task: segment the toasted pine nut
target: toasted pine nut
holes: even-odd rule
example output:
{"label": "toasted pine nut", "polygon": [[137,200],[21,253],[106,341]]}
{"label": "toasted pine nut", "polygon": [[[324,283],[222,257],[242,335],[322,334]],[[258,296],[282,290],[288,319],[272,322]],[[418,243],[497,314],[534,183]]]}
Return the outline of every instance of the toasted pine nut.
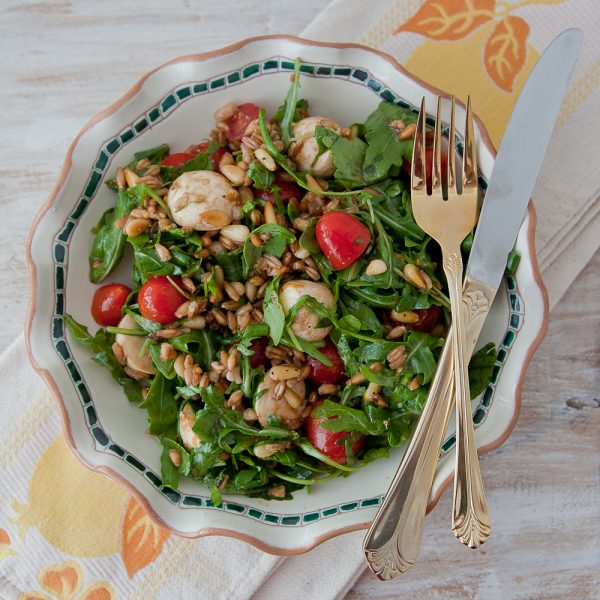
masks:
{"label": "toasted pine nut", "polygon": [[170,360],[176,357],[177,353],[172,345],[166,342],[163,342],[160,347],[160,359],[164,361]]}
{"label": "toasted pine nut", "polygon": [[271,497],[281,498],[285,498],[286,493],[285,491],[285,487],[282,483],[282,485],[276,486],[268,489],[268,495]]}
{"label": "toasted pine nut", "polygon": [[368,265],[365,271],[366,275],[371,276],[376,276],[385,273],[387,270],[387,264],[383,260],[379,259],[373,259]]}
{"label": "toasted pine nut", "polygon": [[408,329],[404,326],[400,325],[395,327],[388,333],[387,338],[388,340],[392,340],[397,339],[405,335]]}
{"label": "toasted pine nut", "polygon": [[419,389],[421,385],[419,381],[418,376],[415,376],[407,385],[408,388],[412,391]]}
{"label": "toasted pine nut", "polygon": [[229,102],[221,107],[215,112],[214,117],[217,123],[225,121],[231,117],[236,113],[237,109],[237,105],[232,102]]}
{"label": "toasted pine nut", "polygon": [[411,138],[414,137],[416,130],[416,124],[412,123],[403,128],[400,132],[397,137],[398,140],[406,140]]}
{"label": "toasted pine nut", "polygon": [[243,185],[245,177],[245,173],[239,166],[235,165],[222,165],[221,172],[232,184],[237,185]]}
{"label": "toasted pine nut", "polygon": [[373,362],[369,367],[370,372],[379,372],[385,368],[384,364],[379,361],[375,361],[377,362]]}
{"label": "toasted pine nut", "polygon": [[244,410],[243,415],[242,415],[244,420],[249,422],[256,421],[258,417],[257,416],[256,412],[252,408],[248,408]]}
{"label": "toasted pine nut", "polygon": [[306,182],[311,191],[312,191],[316,194],[323,191],[323,189],[317,180],[309,173],[307,173],[306,176]]}
{"label": "toasted pine nut", "polygon": [[236,243],[241,244],[247,239],[250,234],[250,230],[246,225],[240,224],[236,224],[234,225],[229,225],[221,229],[221,234]]}
{"label": "toasted pine nut", "polygon": [[271,202],[266,202],[264,208],[264,214],[265,222],[271,224],[277,224],[277,217],[273,206]]}
{"label": "toasted pine nut", "polygon": [[289,365],[280,365],[272,367],[269,373],[270,378],[274,380],[284,381],[290,379],[296,378],[300,375],[301,371],[297,366]]}
{"label": "toasted pine nut", "polygon": [[234,165],[236,161],[230,152],[225,152],[221,159],[219,163],[219,169],[220,171],[222,167],[226,165]]}
{"label": "toasted pine nut", "polygon": [[123,232],[129,237],[135,237],[146,231],[150,224],[150,220],[143,218],[135,218],[130,220],[126,223]]}
{"label": "toasted pine nut", "polygon": [[181,457],[180,453],[176,450],[174,449],[170,449],[168,453],[169,458],[175,467],[180,467],[181,463]]}
{"label": "toasted pine nut", "polygon": [[159,243],[158,242],[155,246],[155,250],[157,253],[160,259],[165,262],[169,261],[172,257],[172,256],[169,250],[163,245]]}
{"label": "toasted pine nut", "polygon": [[347,380],[347,384],[352,385],[358,384],[363,382],[366,381],[366,378],[362,373],[358,372],[353,375]]}
{"label": "toasted pine nut", "polygon": [[140,179],[138,175],[132,170],[128,167],[127,166],[124,170],[124,174],[128,187],[132,187],[138,184]]}
{"label": "toasted pine nut", "polygon": [[271,171],[275,171],[277,167],[275,161],[267,151],[263,148],[256,148],[255,151],[255,157],[267,170]]}
{"label": "toasted pine nut", "polygon": [[370,382],[364,394],[364,400],[367,402],[372,402],[376,400],[376,397],[379,393],[381,389],[381,385]]}
{"label": "toasted pine nut", "polygon": [[426,289],[427,285],[423,278],[421,274],[421,270],[415,265],[411,263],[407,263],[404,267],[403,272],[407,280],[417,287],[421,289]]}
{"label": "toasted pine nut", "polygon": [[419,321],[419,314],[409,310],[400,312],[393,310],[391,312],[392,319],[398,322],[411,324],[415,323]]}
{"label": "toasted pine nut", "polygon": [[174,369],[176,373],[179,377],[184,378],[184,363],[186,358],[186,354],[180,353],[175,360],[174,365]]}
{"label": "toasted pine nut", "polygon": [[337,393],[339,390],[339,386],[332,384],[323,384],[318,387],[317,393],[322,396],[325,395],[329,395]]}
{"label": "toasted pine nut", "polygon": [[301,407],[304,401],[304,399],[295,392],[295,391],[288,387],[286,387],[284,393],[285,400],[292,408],[297,409]]}
{"label": "toasted pine nut", "polygon": [[119,343],[115,342],[112,346],[112,350],[114,355],[118,362],[122,365],[126,363],[126,359],[124,351],[122,347]]}
{"label": "toasted pine nut", "polygon": [[116,181],[118,189],[125,189],[127,185],[126,179],[125,177],[124,170],[122,167],[118,167],[116,171]]}
{"label": "toasted pine nut", "polygon": [[206,325],[206,321],[205,317],[201,316],[195,316],[195,317],[188,319],[183,324],[190,329],[195,330],[200,330],[204,329]]}

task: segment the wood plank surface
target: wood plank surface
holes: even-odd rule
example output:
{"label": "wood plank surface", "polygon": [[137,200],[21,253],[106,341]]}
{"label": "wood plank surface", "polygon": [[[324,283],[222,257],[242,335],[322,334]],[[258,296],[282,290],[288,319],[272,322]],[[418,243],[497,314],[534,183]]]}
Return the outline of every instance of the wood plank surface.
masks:
{"label": "wood plank surface", "polygon": [[[347,595],[347,599],[510,598],[600,598],[600,314],[600,254],[596,255],[552,313],[548,335],[533,361],[525,382],[521,417],[509,441],[483,459],[482,466],[494,527],[492,539],[477,553],[460,546],[449,531],[451,495],[448,491],[427,520],[420,561],[407,576],[385,585],[365,572]],[[2,0],[0,7],[0,78],[5,96],[0,118],[2,136],[0,170],[0,352],[23,330],[29,286],[23,250],[31,221],[51,190],[69,143],[85,122],[120,96],[146,71],[179,55],[213,49],[251,35],[280,32],[299,33],[326,4],[328,0],[220,2],[182,0],[121,3],[114,0],[94,2],[60,0],[44,2]]]}

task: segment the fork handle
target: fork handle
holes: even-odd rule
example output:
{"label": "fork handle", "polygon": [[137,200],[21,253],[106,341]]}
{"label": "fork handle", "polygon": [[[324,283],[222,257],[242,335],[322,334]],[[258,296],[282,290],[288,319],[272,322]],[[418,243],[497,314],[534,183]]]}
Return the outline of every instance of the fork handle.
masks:
{"label": "fork handle", "polygon": [[453,532],[462,543],[472,548],[476,548],[487,540],[491,531],[489,514],[485,497],[474,436],[468,375],[468,358],[464,320],[464,307],[462,299],[462,281],[463,265],[460,251],[445,255],[443,263],[448,283],[454,332],[452,340],[452,351],[454,366],[454,381],[456,404],[456,457],[452,527]]}
{"label": "fork handle", "polygon": [[[399,468],[364,540],[363,547],[369,566],[379,579],[388,580],[408,570],[416,562],[422,534],[423,522],[437,468],[440,452],[453,404],[453,368],[451,346],[452,332],[451,328],[437,368],[424,409]],[[466,346],[467,356],[472,353],[496,291],[467,277],[465,281],[463,298],[466,303],[466,321],[467,329]]]}

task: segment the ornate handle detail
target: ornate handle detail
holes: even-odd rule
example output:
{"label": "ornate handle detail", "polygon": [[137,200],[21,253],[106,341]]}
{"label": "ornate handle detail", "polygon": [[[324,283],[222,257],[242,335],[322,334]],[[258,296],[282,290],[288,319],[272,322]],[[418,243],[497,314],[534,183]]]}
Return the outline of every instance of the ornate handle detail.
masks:
{"label": "ornate handle detail", "polygon": [[[424,519],[444,437],[453,405],[453,378],[451,344],[453,334],[451,328],[433,381],[431,385],[428,399],[403,459],[386,496],[364,540],[363,547],[368,564],[375,574],[382,580],[391,579],[410,569],[416,560],[420,544]],[[496,290],[466,278],[464,284],[464,295],[478,300],[471,303],[480,307],[475,311],[465,310],[467,330],[466,355],[471,355]]]}

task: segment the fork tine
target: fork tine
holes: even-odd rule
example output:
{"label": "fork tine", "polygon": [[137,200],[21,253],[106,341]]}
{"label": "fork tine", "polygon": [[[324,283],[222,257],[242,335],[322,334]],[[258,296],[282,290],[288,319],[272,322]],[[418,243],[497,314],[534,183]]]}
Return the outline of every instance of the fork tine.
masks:
{"label": "fork tine", "polygon": [[441,109],[441,97],[438,96],[435,125],[434,136],[432,171],[432,194],[441,194],[442,179],[441,172],[441,132],[442,128]]}
{"label": "fork tine", "polygon": [[457,194],[459,192],[456,188],[455,165],[456,150],[455,149],[455,97],[452,95],[451,104],[450,131],[449,136],[448,163],[448,191],[454,190]]}
{"label": "fork tine", "polygon": [[462,179],[463,189],[467,187],[477,187],[477,163],[475,142],[473,118],[471,105],[470,95],[467,99],[467,104],[465,130],[463,161],[463,168]]}
{"label": "fork tine", "polygon": [[417,123],[414,141],[412,161],[411,178],[411,188],[414,190],[420,190],[425,186],[426,176],[425,143],[425,97],[423,97]]}

